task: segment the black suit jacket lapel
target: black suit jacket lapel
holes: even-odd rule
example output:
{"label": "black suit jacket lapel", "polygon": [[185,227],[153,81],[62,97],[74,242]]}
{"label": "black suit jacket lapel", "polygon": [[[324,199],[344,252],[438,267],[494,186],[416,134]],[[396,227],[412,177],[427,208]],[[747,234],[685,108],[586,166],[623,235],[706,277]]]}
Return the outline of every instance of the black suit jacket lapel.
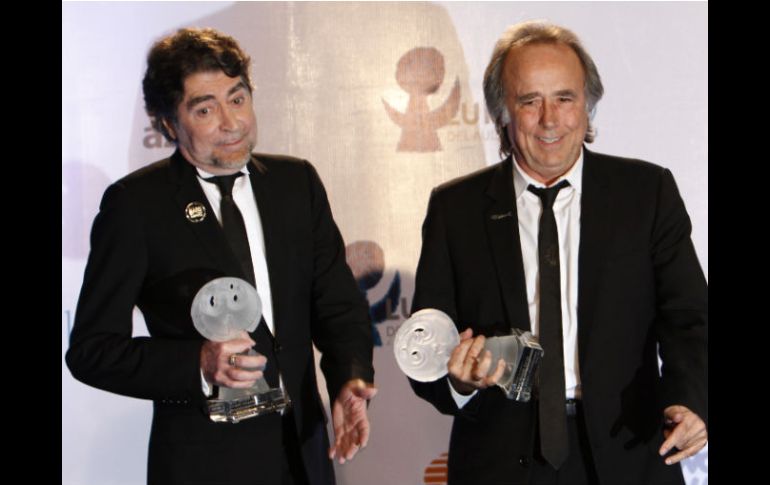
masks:
{"label": "black suit jacket lapel", "polygon": [[175,188],[175,199],[179,209],[180,217],[186,217],[188,205],[192,203],[204,204],[206,212],[205,217],[200,222],[193,222],[187,219],[187,225],[212,259],[215,266],[221,268],[225,275],[231,276],[244,277],[242,270],[229,245],[207,198],[200,186],[195,168],[177,150],[171,157],[169,167],[169,180]]}
{"label": "black suit jacket lapel", "polygon": [[593,153],[584,148],[584,160],[582,179],[580,240],[578,268],[578,352],[581,369],[585,369],[584,364],[592,328],[595,324],[595,308],[598,295],[598,286],[609,246],[612,222],[609,176],[599,165]]}
{"label": "black suit jacket lapel", "polygon": [[531,330],[529,316],[526,289],[518,224],[518,220],[513,188],[512,159],[511,156],[497,167],[492,176],[486,195],[491,199],[484,215],[488,238],[507,315],[511,326],[524,330]]}

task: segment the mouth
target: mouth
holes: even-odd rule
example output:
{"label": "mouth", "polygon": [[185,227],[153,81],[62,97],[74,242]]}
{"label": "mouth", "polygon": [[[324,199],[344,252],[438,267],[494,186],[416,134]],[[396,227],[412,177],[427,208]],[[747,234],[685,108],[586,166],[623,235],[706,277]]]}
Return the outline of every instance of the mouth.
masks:
{"label": "mouth", "polygon": [[244,140],[245,136],[237,139],[231,142],[225,142],[219,143],[219,147],[230,148],[235,147],[241,144]]}
{"label": "mouth", "polygon": [[536,136],[535,138],[542,144],[546,145],[548,146],[557,144],[557,143],[563,139],[563,137],[546,137]]}

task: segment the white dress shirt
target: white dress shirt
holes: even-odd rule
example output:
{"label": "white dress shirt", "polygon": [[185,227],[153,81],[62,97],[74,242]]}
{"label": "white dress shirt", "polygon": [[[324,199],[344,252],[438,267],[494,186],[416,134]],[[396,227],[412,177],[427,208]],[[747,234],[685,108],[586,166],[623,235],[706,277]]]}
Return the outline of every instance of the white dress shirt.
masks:
{"label": "white dress shirt", "polygon": [[[256,288],[262,304],[262,314],[270,332],[274,335],[273,311],[268,269],[266,260],[263,231],[256,201],[252,188],[247,164],[241,170],[245,175],[235,179],[232,194],[233,199],[242,215],[246,229],[255,276]],[[201,179],[215,176],[197,167],[196,168],[199,175],[198,181],[217,219],[221,226],[221,196],[218,186],[214,183],[207,182]],[[208,384],[202,376],[203,390],[206,397],[212,393]]]}
{"label": "white dress shirt", "polygon": [[[559,244],[561,305],[566,398],[581,398],[577,350],[578,258],[579,254],[583,156],[582,149],[579,158],[569,171],[553,182],[552,186],[566,179],[570,185],[560,190],[554,203],[553,209],[557,225]],[[539,187],[546,187],[541,183],[536,181],[522,170],[518,163],[514,161],[513,180],[528,305],[532,332],[536,337],[539,333],[538,234],[539,222],[543,204],[537,195],[527,190],[528,185]],[[461,395],[449,384],[450,391],[458,407],[462,408],[476,393]]]}

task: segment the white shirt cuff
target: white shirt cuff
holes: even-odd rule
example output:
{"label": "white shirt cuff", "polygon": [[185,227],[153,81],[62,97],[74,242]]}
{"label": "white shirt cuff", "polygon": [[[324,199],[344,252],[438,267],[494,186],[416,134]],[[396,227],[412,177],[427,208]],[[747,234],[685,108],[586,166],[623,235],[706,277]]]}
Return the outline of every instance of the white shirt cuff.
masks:
{"label": "white shirt cuff", "polygon": [[457,392],[451,384],[451,380],[447,377],[447,382],[452,396],[459,410],[461,409],[479,392],[475,389],[471,394],[467,395],[463,395]]}
{"label": "white shirt cuff", "polygon": [[206,397],[210,397],[212,395],[212,391],[211,387],[204,377],[203,372],[204,371],[200,370],[201,378],[202,391],[203,393]]}

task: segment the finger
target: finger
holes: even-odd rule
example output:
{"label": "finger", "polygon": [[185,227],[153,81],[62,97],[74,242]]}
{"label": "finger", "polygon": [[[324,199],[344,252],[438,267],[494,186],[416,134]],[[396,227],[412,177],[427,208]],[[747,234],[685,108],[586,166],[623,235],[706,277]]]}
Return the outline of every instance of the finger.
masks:
{"label": "finger", "polygon": [[470,345],[463,359],[463,366],[466,375],[470,375],[471,371],[479,362],[479,356],[483,350],[484,336],[479,336],[471,340],[464,341],[463,344]]}
{"label": "finger", "polygon": [[482,335],[480,335],[474,338],[470,349],[468,350],[468,354],[472,356],[475,359],[477,359],[483,351],[484,346],[486,338]]}
{"label": "finger", "polygon": [[[262,370],[266,367],[267,361],[267,357],[260,355],[236,355],[235,360],[235,367],[242,369],[249,370]],[[228,361],[229,364],[229,358]]]}
{"label": "finger", "polygon": [[447,365],[448,371],[460,379],[464,362],[469,349],[473,341],[469,339],[462,342],[455,347],[451,354]]}
{"label": "finger", "polygon": [[240,330],[236,336],[236,339],[242,340],[246,340],[252,342],[252,345],[257,344],[245,330]]}
{"label": "finger", "polygon": [[680,424],[670,430],[670,434],[666,438],[659,450],[659,454],[662,456],[669,452],[672,448],[676,447],[682,443],[686,431],[684,426]]}
{"label": "finger", "polygon": [[365,448],[368,444],[369,436],[370,432],[368,422],[368,418],[367,421],[366,425],[362,426],[361,427],[359,435],[360,435],[360,440],[359,440],[361,448]]}
{"label": "finger", "polygon": [[461,341],[468,340],[466,339],[471,339],[473,335],[473,331],[470,327],[465,330],[459,334]]}
{"label": "finger", "polygon": [[505,370],[506,366],[505,362],[502,358],[498,360],[497,366],[493,374],[486,378],[486,385],[490,386],[494,385],[499,381],[503,374]]}
{"label": "finger", "polygon": [[485,379],[491,365],[491,352],[487,350],[483,351],[481,359],[477,361],[476,365],[472,372],[472,376],[474,380],[480,381]]}
{"label": "finger", "polygon": [[361,438],[358,427],[353,426],[349,429],[347,433],[347,438],[348,436],[346,459],[351,460],[356,455],[360,448],[360,444]]}
{"label": "finger", "polygon": [[[263,371],[253,371],[240,369],[230,367],[225,373],[231,384],[236,385],[236,388],[245,388],[253,386],[257,380],[263,377]],[[228,385],[226,387],[232,387],[234,386]]]}
{"label": "finger", "polygon": [[694,445],[686,448],[670,456],[665,459],[665,463],[668,465],[672,465],[677,463],[684,459],[695,455],[705,444],[705,440],[701,440],[698,445]]}
{"label": "finger", "polygon": [[353,459],[353,458],[357,453],[359,449],[359,445],[355,442],[351,442],[347,450],[346,457],[348,461]]}

